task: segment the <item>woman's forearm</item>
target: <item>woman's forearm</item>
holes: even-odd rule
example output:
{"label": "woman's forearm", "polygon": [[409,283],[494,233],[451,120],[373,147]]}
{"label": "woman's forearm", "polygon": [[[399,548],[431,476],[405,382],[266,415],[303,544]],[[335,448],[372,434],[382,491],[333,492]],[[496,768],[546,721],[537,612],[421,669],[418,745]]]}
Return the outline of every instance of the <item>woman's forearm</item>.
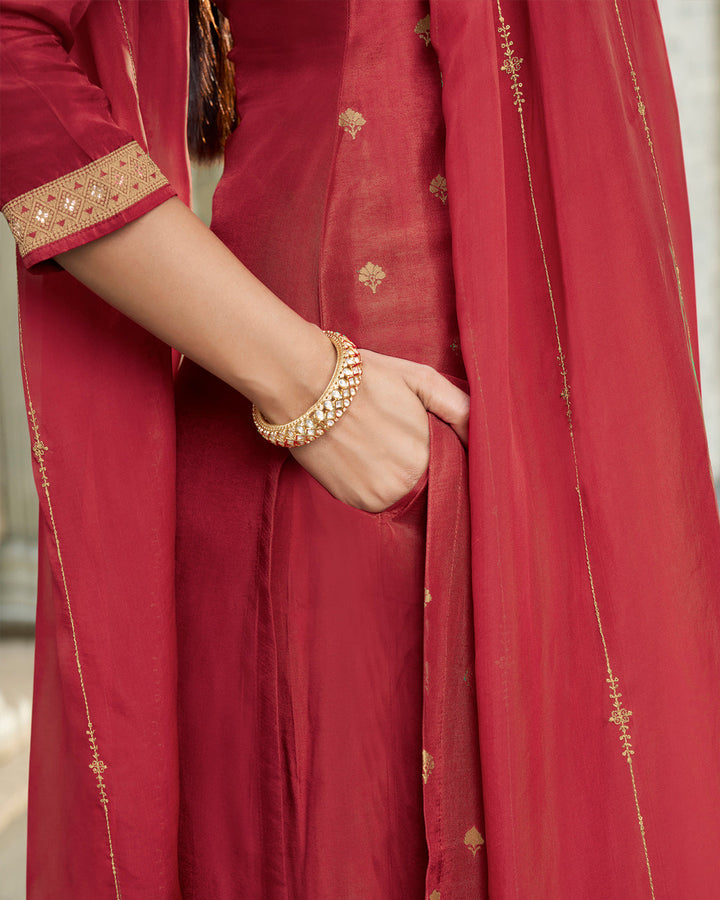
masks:
{"label": "woman's forearm", "polygon": [[[267,417],[278,424],[300,416],[320,396],[332,376],[336,359],[335,349],[318,327],[302,319],[247,270],[210,230],[177,199],[171,199],[117,231],[56,257],[69,272],[121,311],[253,400]],[[297,460],[339,500],[375,513],[388,507],[409,490],[427,466],[429,453],[428,410],[451,424],[463,441],[467,441],[469,402],[466,394],[433,369],[418,363],[364,350],[362,386],[342,422],[317,441],[291,451]]]}
{"label": "woman's forearm", "polygon": [[335,364],[335,350],[319,328],[300,317],[259,281],[180,200],[174,197],[115,232],[55,257],[63,267],[116,308],[256,402],[266,416],[276,421],[290,420],[312,404],[328,383]]}

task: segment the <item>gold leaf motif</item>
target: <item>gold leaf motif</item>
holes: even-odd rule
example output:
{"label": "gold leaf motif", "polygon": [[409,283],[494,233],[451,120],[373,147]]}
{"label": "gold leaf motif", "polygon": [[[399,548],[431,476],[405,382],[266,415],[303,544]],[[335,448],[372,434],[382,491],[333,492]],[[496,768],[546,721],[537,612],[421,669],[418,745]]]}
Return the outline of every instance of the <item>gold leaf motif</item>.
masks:
{"label": "gold leaf motif", "polygon": [[610,675],[606,680],[610,686],[610,695],[613,702],[613,711],[608,721],[618,726],[619,732],[619,738],[623,746],[622,754],[631,765],[631,759],[635,752],[632,746],[632,740],[630,732],[629,723],[632,711],[623,707],[622,702],[622,694],[619,690],[619,679],[615,675]]}
{"label": "gold leaf motif", "polygon": [[464,837],[464,843],[473,854],[474,858],[475,857],[479,849],[485,842],[482,836],[476,827],[473,825],[466,833]]}
{"label": "gold leaf motif", "polygon": [[513,48],[514,43],[510,37],[510,29],[500,12],[499,16],[500,24],[498,31],[502,37],[501,46],[504,52],[505,59],[500,69],[507,73],[511,80],[511,87],[514,98],[514,104],[520,113],[523,104],[525,100],[522,89],[522,83],[519,79],[519,73],[523,59],[514,55]]}
{"label": "gold leaf motif", "polygon": [[431,895],[430,894],[429,900],[441,900],[441,895],[439,890],[434,890]]}
{"label": "gold leaf motif", "polygon": [[368,263],[359,270],[358,275],[360,282],[367,285],[371,289],[373,293],[376,293],[377,289],[381,282],[387,275],[380,266],[368,261]]}
{"label": "gold leaf motif", "polygon": [[429,777],[435,766],[434,758],[429,752],[423,749],[422,754],[422,772],[423,782],[427,784]]}
{"label": "gold leaf motif", "polygon": [[632,714],[632,711],[622,708],[614,710],[609,720],[611,722],[619,726],[625,725],[629,722],[629,718]]}
{"label": "gold leaf motif", "polygon": [[353,140],[358,132],[366,122],[361,113],[350,108],[348,108],[340,114],[338,122],[345,132],[349,132]]}
{"label": "gold leaf motif", "polygon": [[432,600],[432,596],[431,593],[428,588],[425,588],[424,593],[424,604],[425,608]]}
{"label": "gold leaf motif", "polygon": [[444,205],[447,199],[447,182],[445,177],[439,174],[433,178],[430,184],[429,189],[431,193],[441,200]]}
{"label": "gold leaf motif", "polygon": [[426,47],[430,44],[431,39],[430,34],[430,16],[428,13],[425,17],[419,20],[414,29],[415,33],[424,40]]}

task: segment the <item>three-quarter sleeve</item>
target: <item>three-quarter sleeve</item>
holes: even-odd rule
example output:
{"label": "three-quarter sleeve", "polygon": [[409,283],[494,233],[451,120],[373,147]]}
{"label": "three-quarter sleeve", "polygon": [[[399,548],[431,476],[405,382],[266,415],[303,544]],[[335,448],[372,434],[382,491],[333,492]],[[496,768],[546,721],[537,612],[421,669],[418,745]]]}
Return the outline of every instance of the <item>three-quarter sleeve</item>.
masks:
{"label": "three-quarter sleeve", "polygon": [[[101,52],[103,40],[124,40],[119,6],[111,4],[118,21],[109,20],[110,4],[101,0],[0,0],[0,168],[0,205],[14,235],[24,264],[28,267],[112,231],[176,194],[172,186],[131,132],[119,124],[108,93],[97,74],[98,67],[78,65],[77,56],[92,60],[92,52]],[[93,3],[103,3],[105,35],[97,26],[94,31],[85,27]],[[86,44],[83,55],[72,52],[80,36]],[[116,78],[128,80],[128,71],[119,71]]]}

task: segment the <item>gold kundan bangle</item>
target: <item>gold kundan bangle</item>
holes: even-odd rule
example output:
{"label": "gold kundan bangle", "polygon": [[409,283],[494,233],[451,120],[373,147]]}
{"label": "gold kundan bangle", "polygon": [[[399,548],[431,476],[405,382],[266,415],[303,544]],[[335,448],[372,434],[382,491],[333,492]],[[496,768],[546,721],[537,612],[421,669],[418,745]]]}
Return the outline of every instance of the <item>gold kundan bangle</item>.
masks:
{"label": "gold kundan bangle", "polygon": [[277,425],[268,422],[253,403],[252,409],[253,420],[262,437],[278,446],[295,447],[309,443],[329,430],[342,416],[356,394],[362,375],[362,360],[356,345],[345,336],[337,332],[325,331],[326,335],[335,346],[337,354],[337,361],[333,375],[327,387],[316,403],[307,410],[304,414],[288,423]]}

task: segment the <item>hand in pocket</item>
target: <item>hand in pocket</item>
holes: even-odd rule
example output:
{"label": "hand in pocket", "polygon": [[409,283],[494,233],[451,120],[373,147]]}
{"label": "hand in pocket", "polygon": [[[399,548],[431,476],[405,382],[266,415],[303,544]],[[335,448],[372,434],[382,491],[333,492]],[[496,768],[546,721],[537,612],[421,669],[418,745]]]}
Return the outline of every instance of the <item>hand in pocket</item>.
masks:
{"label": "hand in pocket", "polygon": [[381,512],[392,506],[413,490],[425,472],[429,459],[429,428],[427,412],[431,412],[454,428],[463,443],[467,445],[469,406],[469,396],[431,367],[362,349],[363,379],[357,395],[341,421],[317,440],[291,451],[296,460],[337,499],[351,506],[370,512]]}

